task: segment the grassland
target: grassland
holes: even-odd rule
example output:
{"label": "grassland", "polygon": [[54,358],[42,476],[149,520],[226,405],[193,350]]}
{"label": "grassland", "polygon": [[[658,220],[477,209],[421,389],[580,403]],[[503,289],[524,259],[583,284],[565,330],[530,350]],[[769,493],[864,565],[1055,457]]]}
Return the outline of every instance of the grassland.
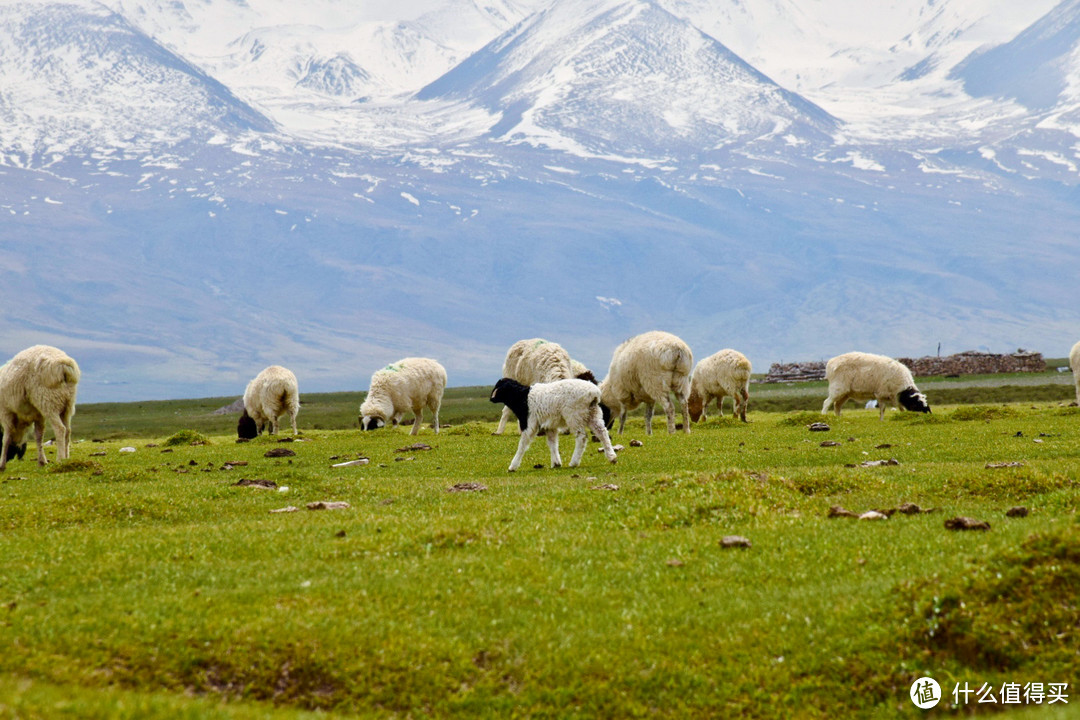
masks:
{"label": "grassland", "polygon": [[[534,443],[521,472],[506,474],[516,436],[493,437],[495,410],[478,391],[460,388],[444,415],[452,427],[411,438],[401,428],[363,434],[348,428],[360,398],[305,397],[302,442],[234,442],[234,418],[208,415],[233,399],[79,408],[72,460],[44,468],[15,460],[0,479],[0,717],[218,718],[395,717],[916,717],[908,692],[914,679],[930,674],[946,689],[937,717],[1010,710],[1009,717],[1071,718],[1080,656],[1080,524],[1080,412],[1061,399],[953,406],[937,403],[931,416],[856,410],[828,420],[831,431],[809,432],[813,401],[792,412],[751,412],[751,424],[715,418],[686,434],[644,436],[640,418],[631,419],[617,465],[607,465],[592,444],[581,468],[547,469],[544,442]],[[977,689],[984,683],[1068,683],[1069,705],[952,705],[952,687],[965,682]],[[904,502],[935,511],[874,521],[829,516],[830,507],[891,510]],[[946,531],[944,521],[960,514],[989,522],[990,531]],[[180,428],[202,432],[210,444],[167,444]],[[307,510],[315,501],[346,501],[346,510]],[[722,548],[729,534],[750,539],[751,548]],[[332,464],[368,456],[367,466],[334,468]],[[271,481],[277,488],[236,485],[240,479]],[[487,489],[448,492],[461,483],[479,483]],[[1029,509],[1027,517],[1005,517],[1014,505]],[[265,457],[276,448],[293,450],[293,457]],[[409,449],[417,439],[432,449]]]}

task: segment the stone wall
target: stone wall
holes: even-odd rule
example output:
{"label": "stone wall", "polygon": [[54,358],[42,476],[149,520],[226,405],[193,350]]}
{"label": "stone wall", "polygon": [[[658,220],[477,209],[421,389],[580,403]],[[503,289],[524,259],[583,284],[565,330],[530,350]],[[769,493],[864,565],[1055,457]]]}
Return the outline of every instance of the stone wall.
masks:
{"label": "stone wall", "polygon": [[[970,351],[943,357],[897,358],[900,362],[909,367],[915,376],[989,374],[1024,372],[1042,372],[1046,370],[1046,364],[1041,354],[1020,349],[1015,353],[1005,355]],[[773,363],[764,379],[765,383],[786,382],[795,382],[825,379],[825,361],[797,363]]]}
{"label": "stone wall", "polygon": [[1015,353],[1004,355],[970,351],[944,357],[896,358],[910,368],[915,376],[988,374],[1026,372],[1042,372],[1046,370],[1046,364],[1041,353],[1019,350]]}
{"label": "stone wall", "polygon": [[765,383],[786,382],[795,382],[825,379],[825,361],[789,363],[782,364],[778,363],[772,364],[764,380]]}

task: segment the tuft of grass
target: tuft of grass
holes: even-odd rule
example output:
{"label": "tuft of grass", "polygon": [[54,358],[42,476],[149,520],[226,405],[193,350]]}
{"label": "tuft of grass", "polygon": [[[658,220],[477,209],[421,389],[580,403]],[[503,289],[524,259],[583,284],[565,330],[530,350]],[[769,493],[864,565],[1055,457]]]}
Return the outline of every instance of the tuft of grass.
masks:
{"label": "tuft of grass", "polygon": [[[489,423],[474,421],[451,426],[441,430],[441,434],[445,434],[451,436],[463,436],[491,434],[493,429]],[[512,419],[506,427],[511,428],[516,425],[516,419]]]}
{"label": "tuft of grass", "polygon": [[892,620],[898,630],[896,639],[900,656],[919,659],[925,666],[971,670],[977,675],[1011,677],[1000,673],[1035,668],[1039,676],[1067,681],[1075,678],[1076,659],[1080,654],[1080,604],[1076,600],[1076,591],[1080,584],[1080,526],[1073,524],[1066,527],[1032,535],[1015,548],[1007,548],[983,559],[972,560],[963,573],[942,577],[937,575],[904,582],[897,589],[898,603]]}
{"label": "tuft of grass", "polygon": [[86,472],[100,471],[102,469],[99,464],[89,460],[73,459],[69,459],[51,464],[47,466],[50,473],[63,473]]}
{"label": "tuft of grass", "polygon": [[951,414],[951,419],[961,421],[987,421],[1000,419],[1017,417],[1019,414],[1015,408],[1005,405],[997,406],[977,405],[957,407]]}
{"label": "tuft of grass", "polygon": [[209,445],[210,441],[206,436],[199,432],[191,429],[186,429],[176,433],[164,440],[163,445],[167,447],[174,447],[184,445]]}
{"label": "tuft of grass", "polygon": [[828,422],[828,418],[835,418],[835,415],[830,416],[826,416],[819,412],[809,411],[801,411],[787,414],[777,423],[783,427],[800,427],[809,425],[816,422]]}

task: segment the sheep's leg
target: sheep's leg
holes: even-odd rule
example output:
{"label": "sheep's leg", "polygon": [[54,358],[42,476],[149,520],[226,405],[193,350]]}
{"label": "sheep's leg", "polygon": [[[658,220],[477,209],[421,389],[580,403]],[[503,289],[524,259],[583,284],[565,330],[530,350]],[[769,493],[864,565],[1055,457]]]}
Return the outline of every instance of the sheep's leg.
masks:
{"label": "sheep's leg", "polygon": [[832,408],[834,400],[831,394],[826,398],[822,407],[821,414],[827,414],[830,409]]}
{"label": "sheep's leg", "polygon": [[504,405],[497,430],[492,434],[500,435],[504,432],[509,419],[512,414],[512,410],[508,407]]}
{"label": "sheep's leg", "polygon": [[651,403],[646,403],[644,409],[645,430],[647,435],[652,435],[652,421],[654,409],[654,405]]}
{"label": "sheep's leg", "polygon": [[604,425],[601,411],[597,407],[590,417],[588,425],[591,431],[600,441],[606,458],[612,463],[616,463],[617,457],[611,443],[609,433]]}
{"label": "sheep's leg", "polygon": [[72,432],[72,421],[74,413],[74,405],[69,410],[64,418],[65,436],[65,459],[70,458],[70,451]]}
{"label": "sheep's leg", "polygon": [[0,444],[0,471],[4,470],[6,466],[9,449],[13,443],[12,438],[13,433],[10,429],[0,428],[0,432],[3,436],[3,441],[1,446]]}
{"label": "sheep's leg", "polygon": [[[545,434],[546,440],[549,448],[551,467],[556,468],[562,466],[561,456],[559,451],[558,442],[559,433],[557,429],[549,429]],[[573,461],[570,466],[574,466]]]}
{"label": "sheep's leg", "polygon": [[879,421],[883,421],[885,412],[886,405],[881,398],[875,398],[879,409]]}
{"label": "sheep's leg", "polygon": [[297,423],[296,422],[297,412],[291,412],[290,415],[291,424],[294,436],[298,435]]}
{"label": "sheep's leg", "polygon": [[64,460],[68,458],[68,440],[70,435],[70,431],[60,415],[55,415],[47,419],[50,425],[53,429],[57,448],[57,460]]}
{"label": "sheep's leg", "polygon": [[586,431],[580,430],[575,435],[575,444],[573,454],[568,467],[577,467],[580,463],[587,445],[588,439]]}
{"label": "sheep's leg", "polygon": [[841,413],[841,409],[848,399],[848,395],[842,395],[834,400],[833,408],[836,416],[840,417]]}
{"label": "sheep's leg", "polygon": [[620,410],[618,434],[623,434],[627,413],[625,406]]}
{"label": "sheep's leg", "polygon": [[435,433],[438,434],[440,429],[439,419],[439,415],[440,403],[434,403],[431,408],[434,416],[433,421],[433,425]]}
{"label": "sheep's leg", "polygon": [[534,431],[527,427],[521,434],[517,450],[510,464],[508,471],[513,472],[519,468],[522,458],[534,438]]}
{"label": "sheep's leg", "polygon": [[674,406],[669,395],[665,393],[661,398],[661,403],[665,413],[667,422],[667,429],[669,434],[673,434],[676,430],[675,415]]}
{"label": "sheep's leg", "polygon": [[422,408],[413,408],[414,416],[414,421],[409,434],[412,436],[418,435],[422,421]]}
{"label": "sheep's leg", "polygon": [[43,443],[44,427],[45,424],[44,417],[34,421],[34,430],[38,456],[37,461],[40,466],[43,466],[47,464],[47,460],[45,455]]}
{"label": "sheep's leg", "polygon": [[690,433],[690,423],[688,401],[688,392],[687,394],[679,396],[679,401],[682,412],[683,427],[685,435]]}
{"label": "sheep's leg", "polygon": [[723,409],[724,399],[725,395],[721,395],[717,397],[716,402],[718,413],[721,418],[724,416]]}
{"label": "sheep's leg", "polygon": [[746,416],[749,394],[745,389],[739,391],[739,393],[736,397],[736,410],[742,422],[747,422]]}

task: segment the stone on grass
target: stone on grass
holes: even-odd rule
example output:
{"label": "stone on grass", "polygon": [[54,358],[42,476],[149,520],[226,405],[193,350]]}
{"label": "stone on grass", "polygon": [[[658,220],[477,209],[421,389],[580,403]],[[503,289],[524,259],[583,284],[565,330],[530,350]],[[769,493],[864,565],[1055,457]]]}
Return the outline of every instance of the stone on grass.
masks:
{"label": "stone on grass", "polygon": [[958,531],[976,530],[987,531],[991,529],[990,523],[965,516],[957,516],[957,517],[946,519],[943,526],[947,529]]}

